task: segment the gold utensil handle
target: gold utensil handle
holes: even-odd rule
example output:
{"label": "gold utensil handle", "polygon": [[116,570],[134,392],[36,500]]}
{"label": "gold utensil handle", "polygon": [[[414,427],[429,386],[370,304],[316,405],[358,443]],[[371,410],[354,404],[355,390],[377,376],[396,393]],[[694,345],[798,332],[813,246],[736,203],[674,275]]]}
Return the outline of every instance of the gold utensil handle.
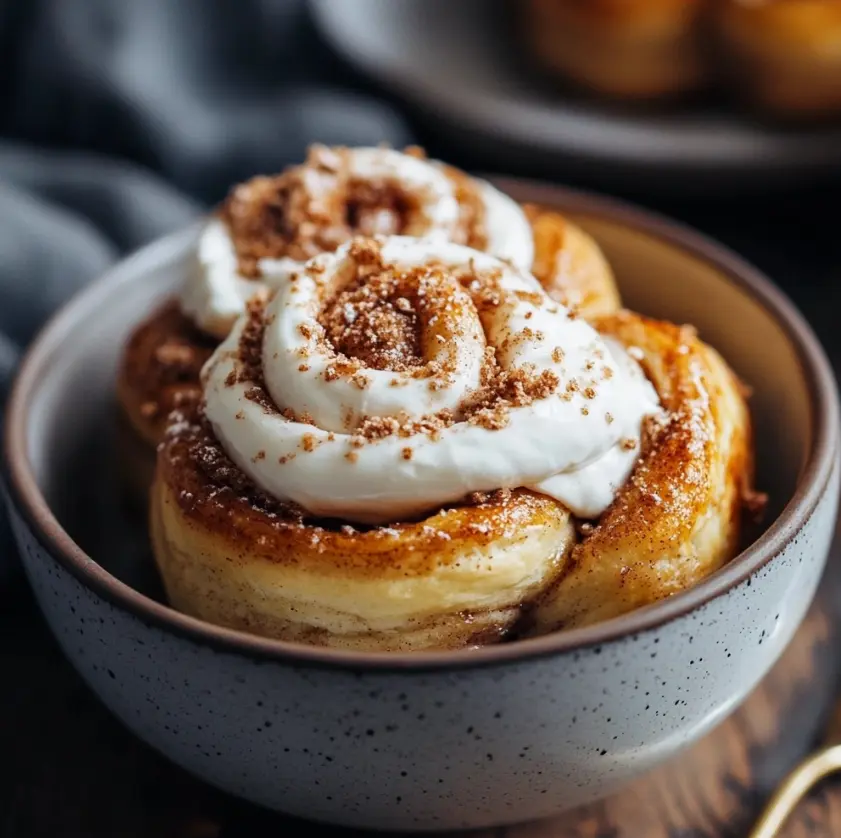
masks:
{"label": "gold utensil handle", "polygon": [[787,778],[770,800],[754,828],[749,834],[749,838],[775,838],[785,822],[803,798],[822,780],[834,772],[841,770],[841,744],[820,750],[800,764]]}

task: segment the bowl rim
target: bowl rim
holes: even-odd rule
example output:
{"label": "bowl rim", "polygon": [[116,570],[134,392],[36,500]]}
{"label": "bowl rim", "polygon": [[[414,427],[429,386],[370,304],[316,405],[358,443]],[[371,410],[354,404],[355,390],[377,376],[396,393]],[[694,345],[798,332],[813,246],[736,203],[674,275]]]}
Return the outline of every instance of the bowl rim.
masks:
{"label": "bowl rim", "polygon": [[616,618],[590,626],[473,650],[398,652],[360,652],[326,648],[266,638],[218,626],[180,612],[141,593],[109,573],[77,545],[58,522],[37,485],[27,453],[28,412],[46,360],[77,320],[111,290],[116,271],[119,283],[131,280],[127,267],[135,261],[161,261],[183,249],[196,225],[157,240],[117,263],[75,297],[47,322],[21,361],[8,402],[3,443],[4,477],[10,501],[42,548],[89,591],[145,623],[210,648],[259,660],[342,670],[391,672],[455,670],[514,663],[573,652],[653,630],[705,605],[746,580],[781,553],[811,517],[829,482],[838,452],[840,422],[838,398],[833,370],[816,335],[792,302],[759,271],[725,247],[682,224],[620,200],[570,188],[529,180],[495,177],[489,179],[517,200],[541,203],[569,213],[599,218],[629,227],[679,249],[708,264],[760,305],[781,327],[794,349],[810,396],[811,430],[808,455],[795,491],[774,522],[761,535],[726,566],[691,589]]}

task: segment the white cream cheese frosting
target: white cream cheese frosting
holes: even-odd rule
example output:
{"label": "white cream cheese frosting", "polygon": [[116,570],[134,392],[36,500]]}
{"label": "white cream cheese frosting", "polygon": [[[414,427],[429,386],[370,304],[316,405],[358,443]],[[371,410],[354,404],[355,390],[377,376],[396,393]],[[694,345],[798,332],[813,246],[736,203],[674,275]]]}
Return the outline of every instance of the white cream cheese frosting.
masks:
{"label": "white cream cheese frosting", "polygon": [[[220,217],[213,217],[200,233],[195,263],[180,293],[181,309],[203,330],[220,338],[225,337],[250,297],[260,289],[275,288],[303,266],[305,261],[288,258],[261,258],[258,262],[259,277],[245,277],[240,270],[235,244],[228,226]],[[402,234],[432,240],[453,240],[460,223],[460,212],[455,184],[439,163],[385,148],[345,148],[334,167],[344,166],[344,177],[359,182],[388,182],[413,201],[403,220]],[[476,190],[483,212],[482,222],[487,252],[525,269],[530,269],[534,256],[533,236],[528,220],[517,203],[484,180],[468,179]],[[316,163],[309,161],[296,169],[315,208],[331,206],[336,182],[333,171],[321,171]],[[387,229],[377,229],[380,219],[375,212],[366,215],[366,235],[392,232]],[[337,153],[324,148],[317,160],[328,160]],[[384,227],[389,227],[389,210],[385,207],[381,219]]]}
{"label": "white cream cheese frosting", "polygon": [[[248,370],[242,347],[251,318],[244,315],[204,368],[205,415],[227,454],[261,489],[280,500],[295,502],[314,515],[375,524],[416,517],[473,493],[526,486],[555,498],[580,517],[596,517],[606,508],[629,475],[639,453],[642,421],[660,410],[656,394],[638,366],[617,343],[604,338],[546,295],[531,275],[489,255],[449,242],[394,236],[379,241],[380,264],[413,285],[422,361],[400,369],[355,367],[345,372],[318,316],[330,299],[360,276],[359,246],[355,241],[316,258],[292,280],[282,283],[259,317],[264,318],[260,352],[260,382]],[[496,409],[491,402],[476,403],[488,380],[488,357],[494,357],[495,381],[513,382]],[[277,410],[254,398],[255,386],[264,388]]]}

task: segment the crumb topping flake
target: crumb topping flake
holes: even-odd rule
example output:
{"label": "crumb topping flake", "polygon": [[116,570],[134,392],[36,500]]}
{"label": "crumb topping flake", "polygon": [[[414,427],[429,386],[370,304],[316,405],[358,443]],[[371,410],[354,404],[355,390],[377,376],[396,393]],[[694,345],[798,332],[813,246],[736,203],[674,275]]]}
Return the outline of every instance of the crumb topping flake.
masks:
{"label": "crumb topping flake", "polygon": [[[393,174],[385,173],[361,175],[354,166],[355,149],[312,145],[305,162],[272,176],[259,176],[234,187],[217,212],[231,235],[241,275],[255,280],[261,277],[260,260],[285,257],[304,262],[321,253],[331,252],[355,235],[423,235],[430,224],[425,208],[433,203],[434,196],[421,185],[405,182]],[[430,163],[430,173],[436,177],[449,179],[453,199],[457,204],[457,216],[447,238],[483,250],[488,241],[484,229],[484,203],[472,179],[451,167],[437,167]],[[422,150],[411,148],[404,152],[411,160],[425,159]]]}

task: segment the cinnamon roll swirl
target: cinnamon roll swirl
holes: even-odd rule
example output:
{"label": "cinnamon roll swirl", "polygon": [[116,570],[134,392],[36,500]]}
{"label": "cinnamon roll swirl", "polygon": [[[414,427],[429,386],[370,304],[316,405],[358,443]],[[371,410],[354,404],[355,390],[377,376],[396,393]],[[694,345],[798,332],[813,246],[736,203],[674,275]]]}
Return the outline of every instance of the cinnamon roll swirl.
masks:
{"label": "cinnamon roll swirl", "polygon": [[217,343],[224,338],[252,295],[283,286],[315,255],[333,252],[354,235],[399,234],[431,242],[455,241],[527,269],[531,268],[558,301],[577,305],[584,317],[614,311],[620,303],[611,271],[593,240],[557,213],[522,207],[491,185],[441,163],[425,159],[419,149],[404,153],[382,148],[330,148],[314,146],[305,163],[272,177],[257,177],[235,188],[216,214],[206,224],[198,241],[195,264],[176,301],[168,301],[130,336],[119,371],[118,397],[121,408],[122,451],[130,481],[145,497],[164,418],[175,402],[198,389],[198,369]]}
{"label": "cinnamon roll swirl", "polygon": [[[521,269],[460,244],[399,237],[358,239],[313,259],[267,300],[255,299],[202,371],[203,402],[175,415],[159,454],[152,496],[151,525],[154,553],[172,605],[209,621],[269,636],[353,649],[444,649],[496,642],[521,632],[550,630],[582,618],[563,610],[564,593],[581,561],[580,551],[643,479],[655,446],[674,447],[671,466],[682,469],[689,490],[697,467],[710,467],[709,481],[725,493],[692,496],[680,527],[702,527],[709,537],[695,539],[696,579],[730,557],[734,549],[740,502],[727,481],[747,479],[749,423],[735,380],[722,363],[717,377],[707,369],[715,355],[693,339],[658,342],[658,335],[684,332],[625,314],[606,319],[601,332],[549,297],[538,281]],[[673,405],[706,410],[696,436],[682,441],[669,422]],[[601,589],[578,597],[584,611],[604,617]],[[670,550],[686,543],[660,544],[659,563],[684,561]],[[686,488],[663,472],[662,492]],[[599,522],[582,541],[580,522]],[[622,550],[622,541],[606,539],[602,549]],[[677,499],[665,493],[671,515],[677,516]],[[688,568],[680,583],[694,581]]]}
{"label": "cinnamon roll swirl", "polygon": [[752,511],[761,510],[765,497],[753,491],[753,447],[750,419],[741,384],[718,353],[700,341],[691,327],[680,327],[623,312],[598,321],[599,332],[620,341],[630,355],[638,360],[657,391],[665,412],[648,420],[642,453],[632,475],[605,513],[581,530],[580,540],[573,546],[564,569],[534,607],[530,632],[535,634],[584,625],[614,617],[686,589],[718,569],[737,552],[743,506]]}

